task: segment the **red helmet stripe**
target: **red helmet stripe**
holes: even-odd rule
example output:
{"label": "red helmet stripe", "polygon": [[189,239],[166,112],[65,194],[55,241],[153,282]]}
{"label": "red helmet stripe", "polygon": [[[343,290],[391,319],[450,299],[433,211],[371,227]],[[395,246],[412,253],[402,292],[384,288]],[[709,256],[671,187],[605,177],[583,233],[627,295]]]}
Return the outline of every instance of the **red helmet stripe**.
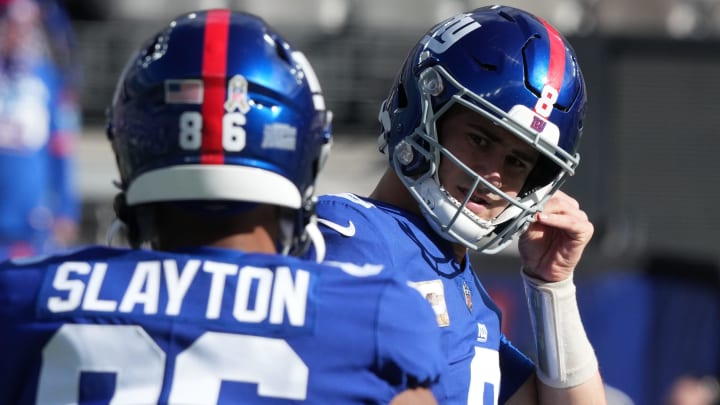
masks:
{"label": "red helmet stripe", "polygon": [[230,10],[211,10],[207,12],[204,39],[204,47],[202,65],[202,74],[204,82],[204,101],[202,107],[203,126],[202,131],[202,144],[201,163],[210,164],[224,164],[224,158],[222,142],[222,121],[224,113],[224,104],[226,96],[226,69],[230,14]]}
{"label": "red helmet stripe", "polygon": [[541,22],[546,29],[548,35],[550,46],[550,58],[547,77],[547,84],[551,85],[555,90],[559,93],[563,83],[566,59],[566,55],[564,43],[561,36],[556,29],[543,19],[539,18]]}

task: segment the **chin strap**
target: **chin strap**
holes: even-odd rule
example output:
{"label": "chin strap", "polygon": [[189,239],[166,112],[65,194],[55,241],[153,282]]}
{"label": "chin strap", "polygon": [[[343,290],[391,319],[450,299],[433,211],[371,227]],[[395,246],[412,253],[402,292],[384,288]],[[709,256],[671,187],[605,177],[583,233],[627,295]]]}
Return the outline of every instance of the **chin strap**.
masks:
{"label": "chin strap", "polygon": [[118,218],[114,218],[110,225],[106,234],[106,238],[105,243],[108,246],[112,246],[115,236],[119,233],[126,231],[127,227],[125,223]]}
{"label": "chin strap", "polygon": [[575,286],[571,278],[558,282],[546,282],[532,277],[521,271],[530,312],[530,316],[535,338],[538,362],[537,375],[542,382],[549,386],[562,389],[577,386],[593,377],[598,371],[598,363],[592,346],[587,337],[580,317],[575,294]]}
{"label": "chin strap", "polygon": [[325,257],[326,251],[326,247],[322,233],[319,229],[317,225],[317,218],[313,216],[311,222],[307,225],[305,229],[307,234],[310,239],[311,244],[314,248],[315,254],[315,261],[319,263],[323,261]]}
{"label": "chin strap", "polygon": [[284,255],[300,256],[304,254],[310,249],[314,249],[316,263],[324,260],[326,252],[326,247],[322,233],[318,227],[317,216],[311,215],[308,219],[300,235],[296,235],[296,223],[292,217],[288,216],[281,217],[280,222],[280,240],[278,241],[280,253]]}

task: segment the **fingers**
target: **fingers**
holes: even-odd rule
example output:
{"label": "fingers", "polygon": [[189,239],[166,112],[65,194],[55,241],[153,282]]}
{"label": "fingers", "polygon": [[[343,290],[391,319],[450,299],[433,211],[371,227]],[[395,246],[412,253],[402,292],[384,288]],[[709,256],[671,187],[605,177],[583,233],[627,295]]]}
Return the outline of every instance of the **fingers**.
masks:
{"label": "fingers", "polygon": [[580,210],[580,206],[577,200],[562,191],[558,190],[544,205],[543,212],[550,212],[566,210],[569,211],[576,211]]}
{"label": "fingers", "polygon": [[536,221],[540,224],[565,231],[568,236],[576,240],[589,241],[594,231],[594,228],[587,215],[580,207],[578,201],[563,192],[559,191],[545,204],[543,211],[537,214]]}
{"label": "fingers", "polygon": [[571,276],[580,259],[585,248],[589,243],[594,232],[594,226],[589,220],[587,214],[581,209],[577,200],[559,191],[547,201],[542,212],[536,214],[536,219],[522,236],[520,242],[520,253],[527,273],[541,279],[548,281],[561,281]]}

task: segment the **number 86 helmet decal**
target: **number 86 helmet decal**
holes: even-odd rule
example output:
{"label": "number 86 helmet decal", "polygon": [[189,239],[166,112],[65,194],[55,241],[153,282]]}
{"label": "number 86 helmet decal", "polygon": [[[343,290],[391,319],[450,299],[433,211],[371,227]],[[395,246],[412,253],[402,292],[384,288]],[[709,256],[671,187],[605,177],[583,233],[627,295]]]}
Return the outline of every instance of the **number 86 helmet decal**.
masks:
{"label": "number 86 helmet decal", "polygon": [[307,60],[263,21],[253,15],[218,9],[197,12],[178,17],[151,39],[130,59],[119,80],[108,116],[108,135],[117,159],[124,201],[128,207],[157,202],[226,202],[236,210],[258,203],[272,204],[288,208],[291,213],[283,245],[284,253],[299,253],[308,241],[308,230],[314,236],[314,184],[331,145],[331,113],[326,109],[317,77]]}
{"label": "number 86 helmet decal", "polygon": [[[391,166],[419,204],[421,211],[435,231],[447,239],[486,253],[496,253],[508,245],[516,235],[523,231],[545,202],[575,170],[579,162],[577,151],[581,135],[586,103],[586,89],[574,50],[556,29],[540,18],[512,7],[490,6],[455,16],[433,27],[409,54],[387,98],[382,105],[379,118],[383,128],[379,140],[381,150],[388,154]],[[481,115],[519,138],[539,151],[539,158],[517,198],[511,197],[463,164],[438,142],[437,122],[453,105],[461,105]],[[453,198],[440,184],[437,171],[441,159],[458,165],[475,183],[467,196],[484,187],[508,201],[508,207],[496,217],[488,220],[480,218],[466,208],[469,197],[462,201]]]}

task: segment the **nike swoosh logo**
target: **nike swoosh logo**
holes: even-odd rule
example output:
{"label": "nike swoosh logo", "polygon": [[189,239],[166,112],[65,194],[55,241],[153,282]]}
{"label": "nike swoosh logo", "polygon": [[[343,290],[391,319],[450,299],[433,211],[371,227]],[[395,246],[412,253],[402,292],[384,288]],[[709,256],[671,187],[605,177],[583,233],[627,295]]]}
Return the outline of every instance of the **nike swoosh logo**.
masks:
{"label": "nike swoosh logo", "polygon": [[356,231],[354,223],[352,221],[348,221],[348,225],[344,226],[328,220],[322,218],[318,218],[317,221],[322,224],[333,230],[346,237],[352,237],[355,235]]}

